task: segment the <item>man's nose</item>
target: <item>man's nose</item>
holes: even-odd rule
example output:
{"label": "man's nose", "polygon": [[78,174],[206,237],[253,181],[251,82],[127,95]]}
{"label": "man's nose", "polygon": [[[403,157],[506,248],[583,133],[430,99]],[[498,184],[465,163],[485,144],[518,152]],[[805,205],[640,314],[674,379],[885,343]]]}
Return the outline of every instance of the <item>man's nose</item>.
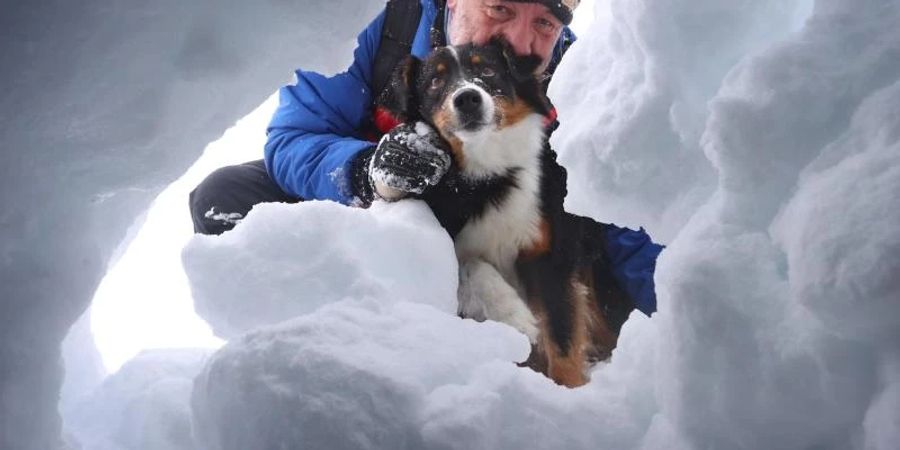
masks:
{"label": "man's nose", "polygon": [[534,37],[527,20],[513,20],[503,31],[503,35],[510,44],[515,52],[519,56],[525,56],[534,53],[533,42],[534,44]]}

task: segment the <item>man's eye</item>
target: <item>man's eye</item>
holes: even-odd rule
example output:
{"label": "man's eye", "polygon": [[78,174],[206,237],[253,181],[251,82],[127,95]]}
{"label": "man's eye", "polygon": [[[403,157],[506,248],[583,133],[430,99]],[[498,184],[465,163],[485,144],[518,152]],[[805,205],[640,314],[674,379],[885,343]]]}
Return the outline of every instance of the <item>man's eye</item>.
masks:
{"label": "man's eye", "polygon": [[544,18],[537,18],[536,21],[536,26],[539,31],[546,33],[554,33],[557,27],[556,23]]}
{"label": "man's eye", "polygon": [[483,67],[481,71],[481,76],[486,77],[492,77],[496,74],[494,70],[489,67]]}
{"label": "man's eye", "polygon": [[505,20],[509,19],[512,15],[512,11],[507,6],[495,4],[496,5],[487,5],[487,14],[492,18],[498,20]]}
{"label": "man's eye", "polygon": [[429,89],[434,90],[439,89],[444,86],[444,80],[440,78],[436,77],[432,79],[430,84]]}

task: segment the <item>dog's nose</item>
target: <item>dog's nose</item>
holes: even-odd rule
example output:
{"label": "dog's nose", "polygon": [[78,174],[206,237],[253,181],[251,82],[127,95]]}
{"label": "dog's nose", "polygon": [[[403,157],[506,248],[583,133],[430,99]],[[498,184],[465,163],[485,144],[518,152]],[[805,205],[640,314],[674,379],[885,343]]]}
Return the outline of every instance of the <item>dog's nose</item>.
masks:
{"label": "dog's nose", "polygon": [[455,108],[460,112],[464,114],[470,114],[478,112],[482,103],[482,99],[480,93],[474,89],[464,89],[456,94],[453,101]]}

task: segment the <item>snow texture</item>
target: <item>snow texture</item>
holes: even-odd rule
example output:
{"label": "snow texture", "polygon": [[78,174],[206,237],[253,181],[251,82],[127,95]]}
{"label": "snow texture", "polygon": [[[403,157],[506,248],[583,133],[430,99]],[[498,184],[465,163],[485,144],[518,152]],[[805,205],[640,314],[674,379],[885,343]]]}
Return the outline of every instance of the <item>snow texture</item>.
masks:
{"label": "snow texture", "polygon": [[62,343],[62,355],[66,370],[64,382],[60,394],[60,410],[65,410],[74,402],[84,395],[94,390],[104,379],[108,374],[96,345],[91,329],[91,317],[89,312],[82,315],[72,327]]}
{"label": "snow texture", "polygon": [[60,444],[60,423],[57,407],[62,380],[60,343],[71,325],[84,312],[114,252],[128,229],[165,185],[175,180],[215,137],[289,80],[296,66],[333,73],[348,66],[357,34],[384,4],[365,0],[313,0],[290,2],[101,0],[87,3],[50,0],[4,3],[0,17],[0,140],[3,146],[0,185],[0,283],[3,287],[0,320],[0,449],[54,449]]}
{"label": "snow texture", "polygon": [[[893,449],[900,440],[900,226],[900,4],[895,0],[839,0],[799,1],[612,1],[596,5],[598,22],[570,49],[550,89],[562,123],[552,142],[569,171],[569,209],[608,222],[644,227],[668,246],[657,266],[658,313],[651,319],[635,313],[626,323],[611,362],[595,368],[590,384],[570,391],[515,363],[528,355],[527,339],[506,325],[455,318],[456,270],[452,247],[420,203],[402,202],[362,211],[322,203],[257,207],[234,230],[218,237],[196,237],[185,251],[199,308],[220,333],[235,337],[204,366],[189,399],[197,449],[297,448],[622,449],[784,448]],[[0,99],[4,153],[2,244],[4,298],[0,306],[0,449],[45,449],[58,447],[59,341],[82,310],[128,224],[215,134],[280,84],[295,64],[350,55],[351,39],[371,13],[333,23],[338,11],[363,11],[362,2],[184,4],[82,5],[41,1],[7,7],[0,19],[3,47],[0,63],[8,88]],[[140,403],[99,429],[88,423],[73,429],[80,441],[134,448],[152,441],[158,450],[184,445],[187,384],[195,365],[158,377],[137,362],[103,385],[84,411],[129,404],[132,385]],[[171,442],[149,430],[179,430]],[[157,357],[152,365],[177,364],[179,358]]]}
{"label": "snow texture", "polygon": [[797,16],[809,8],[809,1],[759,0],[680,0],[648,3],[629,0],[613,0],[596,4],[596,20],[592,28],[575,42],[558,69],[550,88],[550,97],[558,109],[561,126],[551,141],[572,178],[580,181],[577,189],[570,189],[566,207],[573,212],[596,217],[631,228],[646,227],[654,238],[668,243],[716,187],[716,174],[704,156],[700,142],[708,115],[707,104],[716,94],[726,73],[744,56],[778,41],[799,25]]}
{"label": "snow texture", "polygon": [[194,379],[200,372],[209,355],[209,350],[182,350],[145,351],[128,362],[115,374],[107,378],[99,387],[72,406],[70,411],[66,412],[68,434],[85,450],[106,450],[129,449],[156,450],[190,450],[194,448],[191,428],[189,399]]}
{"label": "snow texture", "polygon": [[[333,302],[311,314],[243,336],[217,353],[197,380],[192,399],[195,429],[201,448],[232,449],[263,448],[432,448],[429,444],[442,442],[443,428],[463,418],[461,425],[469,426],[455,406],[446,417],[441,410],[446,403],[438,389],[452,388],[458,381],[481,377],[480,384],[495,376],[518,370],[510,361],[526,359],[530,348],[526,338],[501,323],[479,324],[471,320],[463,320],[427,305],[392,301],[387,297]],[[435,440],[421,434],[423,425],[432,428]],[[532,381],[546,385],[542,376],[532,372]]]}
{"label": "snow texture", "polygon": [[[625,325],[611,362],[595,368],[589,385],[569,391],[514,363],[527,355],[524,337],[499,324],[463,321],[430,307],[394,301],[390,291],[365,293],[333,303],[301,317],[232,341],[215,355],[198,381],[191,401],[201,449],[288,447],[331,448],[587,449],[604,448],[778,448],[893,449],[900,438],[900,258],[900,204],[900,4],[890,0],[830,0],[817,2],[810,12],[806,2],[671,2],[645,7],[641,1],[613,0],[608,27],[594,27],[571,51],[554,80],[553,95],[563,124],[552,141],[569,169],[570,207],[608,222],[647,226],[669,246],[659,259],[656,276],[659,310],[651,320],[635,313]],[[264,234],[267,224],[240,224],[248,235]]]}
{"label": "snow texture", "polygon": [[299,204],[258,204],[235,229],[220,236],[195,236],[183,252],[183,262],[189,277],[197,311],[211,326],[218,336],[230,339],[252,329],[311,312],[322,306],[348,298],[376,296],[387,301],[412,301],[428,304],[448,313],[456,313],[456,264],[452,241],[423,202],[379,203],[368,209],[347,208],[332,202],[306,202]]}

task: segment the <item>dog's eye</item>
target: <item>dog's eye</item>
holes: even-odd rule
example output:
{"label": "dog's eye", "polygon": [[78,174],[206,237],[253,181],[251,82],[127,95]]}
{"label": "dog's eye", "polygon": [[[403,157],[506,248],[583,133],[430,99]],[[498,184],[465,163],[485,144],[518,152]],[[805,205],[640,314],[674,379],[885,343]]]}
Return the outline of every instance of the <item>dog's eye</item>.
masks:
{"label": "dog's eye", "polygon": [[481,71],[481,76],[486,77],[493,77],[496,73],[494,70],[489,67],[483,67]]}
{"label": "dog's eye", "polygon": [[436,77],[431,80],[431,85],[430,83],[429,89],[434,90],[439,89],[444,86],[444,80],[438,77]]}

